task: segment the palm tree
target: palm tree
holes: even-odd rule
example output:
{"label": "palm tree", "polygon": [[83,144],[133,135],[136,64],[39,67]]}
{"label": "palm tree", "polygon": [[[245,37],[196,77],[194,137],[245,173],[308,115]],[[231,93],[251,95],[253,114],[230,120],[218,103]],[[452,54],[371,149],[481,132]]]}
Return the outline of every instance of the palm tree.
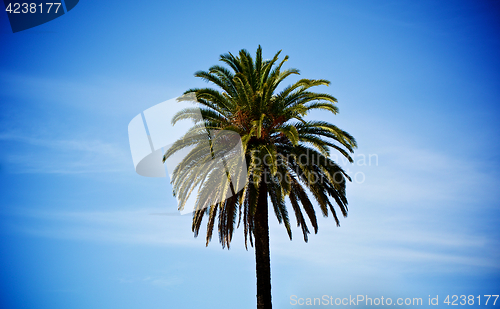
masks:
{"label": "palm tree", "polygon": [[[174,191],[181,200],[181,209],[195,186],[199,188],[192,226],[196,238],[204,216],[208,216],[206,246],[210,242],[217,217],[220,244],[229,249],[235,225],[243,224],[246,249],[248,242],[255,247],[257,287],[257,309],[271,308],[271,279],[268,216],[268,196],[278,221],[284,225],[291,240],[292,232],[285,197],[289,199],[291,207],[306,243],[310,232],[306,219],[306,215],[316,234],[318,227],[315,208],[309,196],[313,196],[323,216],[327,217],[331,213],[338,227],[339,220],[333,204],[337,204],[343,216],[347,216],[346,179],[351,180],[342,168],[328,157],[332,149],[339,152],[353,163],[350,153],[357,147],[355,139],[351,135],[328,122],[304,120],[304,116],[311,110],[320,109],[337,115],[336,99],[329,94],[308,91],[312,87],[331,84],[326,80],[301,79],[279,91],[278,88],[287,77],[300,73],[297,69],[282,69],[284,62],[288,60],[288,56],[278,63],[280,51],[270,60],[262,60],[262,47],[258,46],[255,61],[246,50],[240,50],[238,57],[230,53],[219,56],[230,69],[216,64],[207,71],[197,71],[194,75],[214,84],[220,89],[205,88],[187,90],[184,95],[195,94],[200,108],[185,109],[173,117],[173,123],[183,119],[192,119],[196,123],[189,132],[166,152],[163,162],[178,151],[187,147],[194,147],[175,170],[172,180]],[[227,178],[227,182],[212,179],[210,168],[199,168],[201,161],[207,162],[207,158],[196,154],[200,149],[199,145],[208,141],[214,158],[214,144],[221,130],[237,133],[240,137],[246,166],[243,186],[235,188],[230,178],[235,176],[230,163],[224,162]],[[209,199],[215,191],[226,192],[229,185],[231,192],[222,199]],[[216,191],[217,183],[221,183]]]}

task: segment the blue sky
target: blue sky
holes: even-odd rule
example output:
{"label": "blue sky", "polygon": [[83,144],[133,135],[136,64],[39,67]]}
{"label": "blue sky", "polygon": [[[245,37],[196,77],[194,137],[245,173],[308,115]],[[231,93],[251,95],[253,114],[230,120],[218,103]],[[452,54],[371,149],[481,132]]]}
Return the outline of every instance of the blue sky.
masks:
{"label": "blue sky", "polygon": [[446,295],[500,294],[499,128],[500,62],[500,7],[492,1],[453,1],[334,1],[170,2],[81,1],[72,11],[44,25],[12,34],[6,13],[0,13],[0,308],[255,308],[255,268],[253,250],[245,251],[241,228],[228,252],[215,241],[205,248],[204,237],[192,238],[190,216],[160,215],[174,212],[176,206],[166,178],[144,178],[134,172],[126,128],[133,117],[149,107],[182,94],[187,89],[207,85],[192,75],[217,63],[220,54],[245,48],[254,53],[260,43],[267,59],[279,50],[291,57],[286,66],[300,69],[303,78],[327,78],[333,85],[317,89],[337,96],[340,113],[334,117],[315,112],[310,118],[329,120],[356,137],[359,145],[354,164],[344,166],[356,180],[348,186],[349,214],[337,229],[332,218],[319,218],[319,232],[304,243],[297,227],[290,243],[284,228],[271,218],[271,257],[274,308],[293,308],[289,296],[308,297],[363,295],[371,297],[422,297],[426,305],[429,295],[439,295],[440,307]]}

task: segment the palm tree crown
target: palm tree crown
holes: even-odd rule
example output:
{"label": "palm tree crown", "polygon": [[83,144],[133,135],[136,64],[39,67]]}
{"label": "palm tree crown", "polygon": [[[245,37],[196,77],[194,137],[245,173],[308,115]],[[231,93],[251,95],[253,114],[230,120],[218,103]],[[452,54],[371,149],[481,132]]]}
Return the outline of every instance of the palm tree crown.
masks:
{"label": "palm tree crown", "polygon": [[[248,167],[247,182],[243,190],[237,193],[235,198],[230,198],[209,207],[195,211],[192,228],[194,233],[198,234],[204,214],[208,214],[207,245],[211,238],[216,216],[219,215],[219,234],[222,245],[229,247],[237,218],[238,224],[243,220],[245,235],[245,246],[247,237],[252,241],[253,216],[257,206],[259,188],[262,178],[266,181],[270,198],[278,221],[284,224],[291,240],[292,237],[288,213],[284,197],[288,196],[298,224],[307,243],[309,232],[303,212],[307,215],[316,234],[318,229],[315,209],[306,192],[305,187],[312,193],[324,216],[328,216],[330,210],[338,226],[339,219],[329,198],[333,198],[338,206],[343,216],[347,216],[347,201],[345,191],[345,178],[351,180],[341,167],[329,158],[330,147],[338,151],[352,163],[350,154],[357,145],[355,140],[350,134],[327,122],[319,121],[306,121],[303,117],[312,109],[322,109],[335,114],[339,111],[334,104],[338,100],[329,94],[308,91],[311,87],[331,84],[326,80],[301,79],[277,93],[277,88],[289,75],[300,74],[297,69],[282,70],[283,63],[288,60],[288,55],[278,64],[279,51],[271,60],[263,60],[261,46],[257,50],[255,62],[246,50],[241,50],[237,57],[229,53],[221,56],[220,60],[228,65],[233,72],[224,67],[216,65],[211,67],[208,72],[198,71],[194,75],[218,86],[222,91],[209,88],[187,90],[184,94],[195,93],[203,119],[203,126],[195,126],[189,134],[196,130],[229,130],[240,134]],[[191,110],[183,110],[174,117],[173,122],[188,118],[197,119],[193,116],[198,108]],[[164,160],[175,152],[193,143],[179,143],[165,154]],[[192,188],[183,187],[180,175],[173,180],[175,191],[182,189],[189,192]]]}

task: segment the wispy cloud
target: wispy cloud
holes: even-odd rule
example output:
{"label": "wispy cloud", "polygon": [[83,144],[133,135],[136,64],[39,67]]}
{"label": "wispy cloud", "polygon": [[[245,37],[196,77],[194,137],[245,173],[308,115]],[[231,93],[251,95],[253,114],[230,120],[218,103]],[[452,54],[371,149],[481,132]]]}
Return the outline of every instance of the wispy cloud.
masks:
{"label": "wispy cloud", "polygon": [[[294,242],[289,241],[283,226],[279,225],[272,218],[270,231],[273,256],[295,261],[307,261],[315,265],[329,265],[333,261],[340,265],[363,265],[364,270],[375,272],[382,267],[401,265],[401,271],[408,272],[422,271],[422,267],[435,272],[447,272],[462,267],[462,271],[469,271],[478,267],[484,270],[500,270],[500,252],[494,248],[500,247],[500,242],[495,238],[469,230],[455,231],[430,225],[416,226],[406,226],[406,222],[389,222],[379,224],[370,222],[369,218],[358,218],[355,223],[347,221],[342,228],[336,228],[334,221],[320,218],[320,232],[310,237],[309,243],[304,243],[299,230],[294,228]],[[98,242],[124,243],[137,245],[187,247],[204,249],[204,233],[196,240],[190,230],[191,216],[160,216],[154,215],[165,211],[161,209],[153,208],[127,211],[46,211],[18,210],[5,211],[0,215],[4,232],[17,233],[38,237]],[[244,253],[242,234],[242,229],[237,229],[235,235],[231,251]],[[168,286],[175,283],[171,278],[155,278],[151,277],[143,280],[157,286]],[[208,250],[221,250],[215,237]],[[132,278],[124,278],[121,283],[127,283]]]}
{"label": "wispy cloud", "polygon": [[150,214],[162,212],[166,210],[153,208],[130,211],[46,211],[27,209],[6,211],[2,213],[4,229],[37,237],[46,237],[60,239],[67,239],[106,242],[126,243],[148,245],[180,245],[187,246],[200,245],[200,241],[194,240],[190,228],[189,216],[156,216]]}
{"label": "wispy cloud", "polygon": [[377,154],[379,165],[359,166],[355,164],[346,168],[351,170],[351,177],[360,172],[363,176],[356,178],[365,180],[361,183],[355,181],[350,186],[350,195],[361,196],[365,199],[375,202],[392,203],[405,203],[424,202],[423,206],[440,202],[477,202],[479,195],[485,207],[485,203],[490,203],[498,200],[500,195],[496,189],[500,183],[498,178],[500,169],[496,162],[488,162],[477,160],[473,161],[460,154],[428,149],[395,140],[401,145],[390,147],[382,146],[377,149],[371,149],[370,153]]}
{"label": "wispy cloud", "polygon": [[[366,154],[378,154],[378,164],[355,164],[344,166],[353,177],[358,173],[363,174],[363,182],[354,181],[348,185],[348,197],[351,202],[349,217],[341,220],[342,227],[337,229],[332,218],[319,218],[319,233],[309,237],[309,243],[304,244],[300,230],[295,227],[293,244],[289,241],[284,228],[271,219],[272,252],[287,258],[303,260],[319,265],[329,265],[334,261],[352,269],[353,265],[361,265],[373,272],[389,267],[404,272],[422,272],[423,267],[430,272],[467,271],[500,271],[500,244],[498,227],[481,225],[480,218],[498,218],[500,215],[496,207],[499,196],[498,166],[491,166],[491,162],[469,160],[463,155],[428,149],[394,139],[395,146],[380,145],[371,149],[360,149]],[[463,217],[470,215],[475,219]],[[295,222],[291,213],[291,221]]]}
{"label": "wispy cloud", "polygon": [[24,134],[9,132],[2,132],[0,135],[0,143],[4,143],[3,152],[3,163],[8,170],[15,173],[60,173],[64,174],[75,173],[87,173],[114,172],[128,170],[132,168],[130,153],[128,149],[115,143],[106,142],[99,140],[66,140],[29,136]]}
{"label": "wispy cloud", "polygon": [[310,237],[309,243],[304,243],[300,231],[295,228],[293,242],[289,241],[285,234],[284,227],[273,223],[271,228],[272,252],[274,256],[279,255],[284,259],[306,261],[314,265],[343,265],[351,270],[354,265],[362,267],[363,271],[376,272],[382,269],[390,268],[402,272],[411,272],[416,273],[425,271],[434,272],[441,272],[458,271],[462,272],[493,271],[500,271],[500,251],[495,248],[500,247],[500,241],[493,236],[479,234],[475,231],[466,230],[460,231],[453,231],[424,224],[420,227],[405,227],[404,223],[398,224],[378,224],[370,222],[369,218],[357,218],[357,223],[344,224],[341,228],[336,228],[332,220],[321,220],[319,233]]}
{"label": "wispy cloud", "polygon": [[75,107],[81,110],[86,110],[107,115],[130,114],[134,115],[146,108],[182,93],[183,89],[174,89],[158,82],[150,82],[112,78],[104,76],[93,76],[86,79],[79,79],[71,78],[28,75],[10,72],[0,72],[0,82],[4,85],[2,94],[8,98],[20,98],[32,104],[49,104],[55,107],[60,106],[68,106]]}
{"label": "wispy cloud", "polygon": [[[352,173],[364,172],[367,180],[363,183],[354,183],[349,186],[348,197],[356,202],[352,207],[349,218],[342,220],[342,228],[336,228],[333,220],[320,218],[320,230],[318,235],[311,236],[308,244],[304,244],[299,230],[295,227],[293,243],[288,240],[284,227],[277,224],[275,219],[271,218],[272,255],[290,260],[310,261],[315,265],[328,265],[334,262],[351,268],[355,265],[363,265],[363,271],[375,272],[386,267],[398,268],[402,272],[422,272],[423,267],[430,272],[468,271],[487,270],[498,272],[500,268],[498,229],[492,234],[476,230],[477,225],[466,225],[461,221],[449,221],[450,215],[458,216],[472,207],[489,207],[499,197],[494,188],[499,184],[494,173],[482,162],[467,162],[465,158],[421,148],[401,145],[397,147],[378,149],[366,153],[378,153],[378,165],[365,166],[354,164]],[[132,211],[41,211],[23,210],[2,213],[4,229],[37,237],[159,246],[186,246],[204,248],[204,233],[200,233],[200,239],[194,239],[190,229],[191,221],[190,216],[163,215],[166,209],[145,208]],[[94,158],[81,166],[71,165],[71,160],[55,159],[38,172],[58,172],[52,167],[63,162],[65,172],[95,171],[106,165],[131,168],[131,162],[128,152],[116,145],[97,141],[53,140],[5,133],[0,135],[0,141],[15,141],[42,148],[61,151],[69,155],[78,152]],[[243,251],[242,229],[235,231],[233,251]],[[146,281],[152,284],[168,286],[170,281],[152,277]],[[209,248],[220,251],[216,235]],[[471,197],[471,189],[480,199]],[[25,171],[36,167],[27,165]],[[121,164],[112,165],[115,160]]]}
{"label": "wispy cloud", "polygon": [[154,286],[161,288],[167,288],[181,284],[182,284],[183,280],[177,276],[156,276],[136,277],[132,277],[118,278],[118,282],[122,284],[146,284]]}

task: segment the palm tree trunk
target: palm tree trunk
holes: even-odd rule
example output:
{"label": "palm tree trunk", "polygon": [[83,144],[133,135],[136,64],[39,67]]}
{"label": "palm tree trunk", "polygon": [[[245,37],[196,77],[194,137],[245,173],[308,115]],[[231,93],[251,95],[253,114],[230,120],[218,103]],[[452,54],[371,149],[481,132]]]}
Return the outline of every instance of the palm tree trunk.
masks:
{"label": "palm tree trunk", "polygon": [[272,309],[271,294],[271,276],[270,259],[269,238],[268,215],[267,186],[265,176],[260,185],[257,208],[255,213],[254,220],[255,251],[256,261],[257,291],[257,309]]}

